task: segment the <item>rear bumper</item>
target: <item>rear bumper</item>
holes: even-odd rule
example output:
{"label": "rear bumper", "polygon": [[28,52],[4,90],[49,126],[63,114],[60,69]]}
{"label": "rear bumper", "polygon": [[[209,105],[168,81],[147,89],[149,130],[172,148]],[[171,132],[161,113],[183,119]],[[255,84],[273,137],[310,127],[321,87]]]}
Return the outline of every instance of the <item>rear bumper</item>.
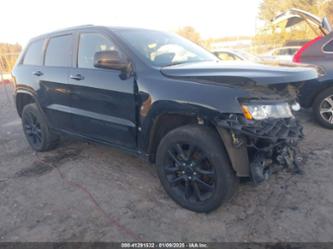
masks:
{"label": "rear bumper", "polygon": [[268,178],[271,174],[273,165],[279,165],[285,168],[290,168],[294,170],[299,170],[298,163],[298,149],[297,144],[303,137],[303,129],[296,119],[291,118],[287,119],[275,119],[260,121],[246,121],[243,117],[231,114],[228,118],[218,121],[217,126],[218,131],[224,143],[232,165],[238,177],[251,177],[255,183],[259,183]]}

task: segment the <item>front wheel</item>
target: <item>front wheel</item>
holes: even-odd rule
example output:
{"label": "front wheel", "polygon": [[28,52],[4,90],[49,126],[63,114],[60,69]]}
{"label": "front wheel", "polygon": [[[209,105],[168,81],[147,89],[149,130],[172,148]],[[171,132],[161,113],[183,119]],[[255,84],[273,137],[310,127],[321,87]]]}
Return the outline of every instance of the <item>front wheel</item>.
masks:
{"label": "front wheel", "polygon": [[162,140],[158,148],[156,161],[160,180],[165,190],[174,201],[183,207],[198,212],[210,212],[220,206],[223,202],[231,197],[237,185],[238,180],[233,172],[221,141],[217,133],[210,128],[193,125],[178,128],[168,133]]}
{"label": "front wheel", "polygon": [[320,93],[316,98],[314,102],[313,107],[314,115],[317,121],[324,127],[331,129],[333,129],[333,88],[329,88]]}

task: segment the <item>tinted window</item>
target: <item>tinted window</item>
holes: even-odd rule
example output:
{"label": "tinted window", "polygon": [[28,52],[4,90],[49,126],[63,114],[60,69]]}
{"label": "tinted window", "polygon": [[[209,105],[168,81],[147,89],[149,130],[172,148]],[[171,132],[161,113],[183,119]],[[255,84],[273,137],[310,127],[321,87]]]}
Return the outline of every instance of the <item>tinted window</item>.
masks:
{"label": "tinted window", "polygon": [[96,52],[101,51],[111,50],[115,50],[115,47],[112,41],[104,36],[100,34],[94,33],[87,33],[85,34],[81,34],[80,37],[79,45],[78,62],[78,67],[81,68],[94,68],[94,56]]}
{"label": "tinted window", "polygon": [[45,65],[47,66],[51,66],[68,67],[71,65],[72,51],[72,35],[64,35],[66,36],[62,36],[51,38],[48,44],[46,52],[45,61]]}
{"label": "tinted window", "polygon": [[42,52],[43,48],[44,40],[40,40],[38,41],[32,42],[29,46],[26,53],[24,57],[23,64],[30,65],[41,65],[42,63]]}
{"label": "tinted window", "polygon": [[333,52],[333,40],[330,41],[330,42],[325,45],[324,50],[326,52]]}

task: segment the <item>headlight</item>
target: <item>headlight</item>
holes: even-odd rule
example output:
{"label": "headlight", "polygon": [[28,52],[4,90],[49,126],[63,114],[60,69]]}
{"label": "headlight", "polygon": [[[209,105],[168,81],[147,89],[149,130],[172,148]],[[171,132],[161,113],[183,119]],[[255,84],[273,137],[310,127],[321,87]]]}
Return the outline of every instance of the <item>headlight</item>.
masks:
{"label": "headlight", "polygon": [[270,118],[288,118],[293,117],[292,110],[291,112],[290,106],[288,103],[266,104],[256,104],[251,103],[247,104],[242,104],[242,110],[244,114],[245,117],[250,120],[262,120]]}

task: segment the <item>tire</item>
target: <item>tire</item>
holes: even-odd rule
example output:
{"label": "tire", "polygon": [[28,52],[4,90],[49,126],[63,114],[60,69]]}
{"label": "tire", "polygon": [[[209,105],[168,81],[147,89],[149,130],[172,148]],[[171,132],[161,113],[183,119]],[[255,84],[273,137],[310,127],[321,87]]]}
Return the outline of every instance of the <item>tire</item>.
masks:
{"label": "tire", "polygon": [[333,129],[333,88],[328,88],[330,89],[326,89],[319,94],[315,99],[313,105],[313,111],[315,118],[321,126],[322,126],[326,128]]}
{"label": "tire", "polygon": [[26,138],[33,150],[41,152],[50,150],[56,147],[58,142],[59,138],[56,134],[52,133],[49,128],[47,122],[40,111],[38,107],[35,103],[26,105],[23,109],[22,114],[22,124],[24,133]]}
{"label": "tire", "polygon": [[218,134],[213,130],[209,128],[195,125],[187,125],[175,129],[168,133],[161,141],[157,150],[156,161],[158,174],[162,185],[170,197],[181,206],[192,211],[208,213],[216,209],[225,201],[231,198],[237,187],[238,183],[238,179],[231,168],[228,158]]}

